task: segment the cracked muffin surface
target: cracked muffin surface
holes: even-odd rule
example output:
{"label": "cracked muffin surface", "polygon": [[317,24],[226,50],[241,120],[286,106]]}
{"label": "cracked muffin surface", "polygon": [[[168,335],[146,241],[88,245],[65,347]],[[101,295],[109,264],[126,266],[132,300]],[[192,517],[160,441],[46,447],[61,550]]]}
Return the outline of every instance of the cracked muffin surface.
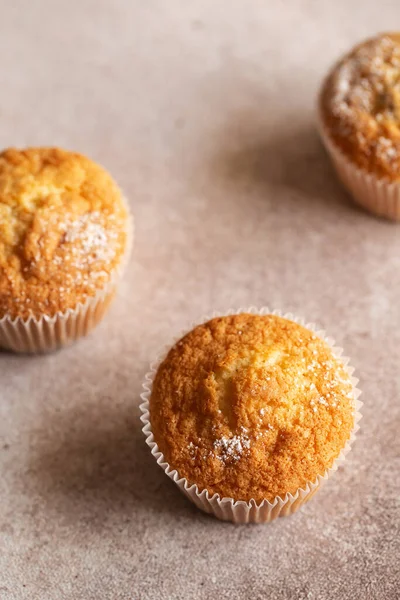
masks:
{"label": "cracked muffin surface", "polygon": [[23,150],[10,148],[0,153],[0,318],[6,315],[12,318],[46,315],[51,316],[58,312],[64,312],[96,294],[110,279],[121,261],[127,242],[128,215],[119,188],[104,168],[82,155],[57,148],[30,148]]}
{"label": "cracked muffin surface", "polygon": [[159,367],[153,385],[150,401],[150,419],[155,440],[171,467],[200,489],[238,500],[272,500],[277,496],[284,496],[313,481],[331,467],[350,437],[354,422],[354,394],[350,376],[339,358],[335,357],[327,343],[306,328],[290,320],[273,315],[241,314],[213,319],[196,327],[175,344]]}
{"label": "cracked muffin surface", "polygon": [[398,181],[400,177],[400,33],[388,33],[379,35],[358,45],[340,60],[333,68],[324,82],[320,97],[320,109],[323,124],[329,137],[346,156],[359,167],[378,176]]}

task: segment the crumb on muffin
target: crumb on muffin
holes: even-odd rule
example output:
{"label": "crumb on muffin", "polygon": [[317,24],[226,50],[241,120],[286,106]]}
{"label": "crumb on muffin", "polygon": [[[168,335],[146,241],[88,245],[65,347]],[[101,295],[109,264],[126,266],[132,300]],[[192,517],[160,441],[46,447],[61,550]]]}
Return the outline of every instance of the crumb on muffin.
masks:
{"label": "crumb on muffin", "polygon": [[396,180],[400,179],[400,33],[390,33],[380,35],[363,42],[342,58],[333,68],[323,85],[320,100],[321,116],[328,134],[343,153],[359,167],[378,176]]}
{"label": "crumb on muffin", "polygon": [[350,437],[354,422],[354,395],[351,379],[340,359],[334,357],[329,346],[311,331],[289,320],[273,315],[262,316],[242,314],[233,316],[217,318],[197,327],[176,343],[158,369],[150,398],[150,419],[155,440],[169,465],[191,484],[196,483],[200,490],[207,489],[209,493],[240,500],[272,500],[277,496],[284,497],[287,492],[295,493],[298,488],[312,482],[330,468]]}
{"label": "crumb on muffin", "polygon": [[63,312],[83,302],[104,287],[121,261],[127,241],[127,212],[122,199],[120,190],[111,177],[103,168],[84,156],[57,148],[30,148],[25,150],[8,149],[0,154],[0,318],[6,315],[12,318],[46,315],[52,316],[59,311]]}

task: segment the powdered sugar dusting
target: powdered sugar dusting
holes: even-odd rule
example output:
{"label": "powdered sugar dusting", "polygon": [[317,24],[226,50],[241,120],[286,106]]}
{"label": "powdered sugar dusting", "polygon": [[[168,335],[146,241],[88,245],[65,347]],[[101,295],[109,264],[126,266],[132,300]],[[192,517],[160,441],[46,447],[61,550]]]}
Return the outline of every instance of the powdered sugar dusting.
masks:
{"label": "powdered sugar dusting", "polygon": [[230,460],[236,462],[242,457],[244,452],[250,448],[250,440],[245,429],[242,427],[240,434],[230,437],[224,436],[214,441],[214,449],[218,451],[216,457],[225,462]]}
{"label": "powdered sugar dusting", "polygon": [[[341,61],[332,74],[331,81],[330,95],[327,99],[332,113],[337,119],[335,126],[336,133],[345,139],[353,132],[357,132],[359,143],[365,144],[366,140],[360,128],[360,123],[367,124],[375,138],[369,142],[378,161],[389,164],[399,159],[399,147],[396,142],[397,136],[389,134],[385,124],[394,125],[397,129],[400,119],[400,44],[389,36],[383,35],[368,41],[358,47]],[[367,115],[367,121],[364,116],[360,122],[360,114]]]}
{"label": "powdered sugar dusting", "polygon": [[91,212],[83,215],[77,219],[65,225],[65,231],[64,242],[69,243],[79,242],[76,253],[85,256],[89,263],[95,260],[99,260],[103,261],[112,259],[116,251],[110,243],[111,233],[107,232],[101,223],[101,215],[97,212]]}
{"label": "powdered sugar dusting", "polygon": [[391,66],[393,62],[395,65],[400,58],[400,50],[390,37],[384,36],[367,42],[360,46],[349,55],[345,57],[335,70],[333,80],[333,95],[331,99],[332,112],[342,115],[350,115],[354,109],[374,113],[377,104],[376,100],[380,100],[381,107],[388,109],[390,102],[386,102],[386,107],[384,101],[389,99],[379,95],[386,93],[388,84],[394,84]]}
{"label": "powdered sugar dusting", "polygon": [[[339,405],[339,396],[343,394],[348,398],[354,402],[354,395],[352,389],[348,392],[344,394],[343,390],[343,384],[347,384],[350,389],[351,385],[349,379],[343,379],[334,362],[330,361],[324,361],[321,365],[326,371],[323,376],[324,384],[323,386],[324,390],[320,390],[313,382],[309,385],[308,391],[312,393],[312,397],[309,403],[311,409],[314,413],[318,412],[319,408],[324,407],[327,409],[336,409]],[[335,376],[329,380],[329,379],[333,372]]]}
{"label": "powdered sugar dusting", "polygon": [[[98,211],[93,211],[78,215],[50,211],[43,219],[42,236],[38,238],[30,263],[23,267],[22,271],[27,278],[33,271],[35,276],[45,281],[49,270],[49,261],[56,270],[62,269],[62,282],[60,282],[57,271],[53,276],[54,284],[51,291],[53,297],[57,297],[59,303],[70,295],[72,290],[79,288],[81,298],[91,295],[110,278],[110,269],[119,249],[119,234],[115,215],[105,215]],[[44,302],[48,305],[48,298]]]}

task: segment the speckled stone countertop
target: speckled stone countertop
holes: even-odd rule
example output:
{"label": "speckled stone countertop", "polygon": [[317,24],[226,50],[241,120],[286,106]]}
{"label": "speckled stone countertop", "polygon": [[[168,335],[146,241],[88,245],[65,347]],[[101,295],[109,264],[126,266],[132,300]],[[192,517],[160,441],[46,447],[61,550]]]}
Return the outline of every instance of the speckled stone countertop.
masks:
{"label": "speckled stone countertop", "polygon": [[[354,206],[338,183],[314,128],[313,104],[320,79],[333,60],[356,41],[377,31],[391,29],[398,16],[398,2],[292,0],[288,2],[183,0],[137,2],[92,0],[70,3],[16,0],[3,3],[0,27],[1,70],[0,145],[56,144],[84,152],[107,167],[124,188],[136,217],[136,242],[133,257],[116,302],[103,324],[88,338],[62,352],[34,358],[0,354],[0,600],[187,600],[235,599],[391,600],[399,597],[400,509],[399,505],[400,429],[400,226],[373,218]],[[279,307],[320,323],[345,349],[357,370],[364,404],[360,435],[345,465],[300,513],[265,526],[236,526],[215,521],[190,505],[157,466],[146,448],[138,421],[140,384],[149,362],[178,331],[211,310],[250,305]]]}

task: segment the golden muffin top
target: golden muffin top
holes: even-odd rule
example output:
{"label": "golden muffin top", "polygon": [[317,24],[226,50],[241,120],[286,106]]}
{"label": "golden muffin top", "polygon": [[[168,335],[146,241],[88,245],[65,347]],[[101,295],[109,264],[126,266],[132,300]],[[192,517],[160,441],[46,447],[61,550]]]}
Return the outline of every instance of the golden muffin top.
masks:
{"label": "golden muffin top", "polygon": [[400,33],[379,35],[360,44],[338,62],[327,77],[322,89],[320,106],[323,120],[329,135],[346,156],[363,169],[373,173],[380,177],[387,177],[397,181],[400,177]]}
{"label": "golden muffin top", "polygon": [[121,260],[127,241],[127,212],[119,189],[109,174],[101,167],[82,155],[57,148],[31,148],[24,150],[8,149],[0,154],[0,318],[6,315],[12,318],[46,315],[52,316],[59,311],[63,312],[92,296],[107,283]]}
{"label": "golden muffin top", "polygon": [[155,440],[168,463],[192,484],[224,497],[247,501],[273,500],[278,495],[282,497],[313,481],[331,467],[349,439],[354,422],[354,393],[350,377],[341,361],[333,355],[329,346],[311,331],[289,320],[274,315],[258,316],[247,313],[233,316],[217,318],[197,327],[176,343],[158,369],[150,398],[150,419]]}

